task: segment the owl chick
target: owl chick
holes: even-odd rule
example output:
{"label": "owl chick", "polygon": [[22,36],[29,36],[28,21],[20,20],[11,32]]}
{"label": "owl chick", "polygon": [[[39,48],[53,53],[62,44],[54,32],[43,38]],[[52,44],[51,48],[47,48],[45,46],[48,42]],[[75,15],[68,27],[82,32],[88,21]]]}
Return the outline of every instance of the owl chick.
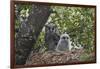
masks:
{"label": "owl chick", "polygon": [[56,50],[58,52],[62,52],[71,50],[70,49],[70,38],[68,34],[62,34],[60,37],[60,39],[57,45]]}

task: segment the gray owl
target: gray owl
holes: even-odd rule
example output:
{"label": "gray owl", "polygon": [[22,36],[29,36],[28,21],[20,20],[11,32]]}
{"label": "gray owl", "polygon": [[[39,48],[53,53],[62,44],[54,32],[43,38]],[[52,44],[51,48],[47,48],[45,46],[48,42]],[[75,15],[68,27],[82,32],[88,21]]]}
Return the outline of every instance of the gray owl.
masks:
{"label": "gray owl", "polygon": [[60,39],[57,45],[56,51],[58,52],[69,51],[70,47],[70,38],[68,34],[62,34],[60,37]]}
{"label": "gray owl", "polygon": [[45,43],[46,43],[48,47],[48,51],[55,51],[57,44],[60,38],[60,36],[59,36],[57,28],[55,24],[51,23],[47,24],[45,26]]}

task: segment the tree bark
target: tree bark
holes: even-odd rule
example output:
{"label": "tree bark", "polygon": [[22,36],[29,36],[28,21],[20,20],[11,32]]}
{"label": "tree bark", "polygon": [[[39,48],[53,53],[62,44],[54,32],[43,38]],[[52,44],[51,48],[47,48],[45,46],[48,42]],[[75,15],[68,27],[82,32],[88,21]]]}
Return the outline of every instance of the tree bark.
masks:
{"label": "tree bark", "polygon": [[16,65],[21,65],[25,64],[26,60],[27,59],[30,52],[31,52],[32,48],[35,48],[33,47],[41,31],[49,16],[51,12],[50,11],[50,6],[48,6],[37,4],[35,5],[34,3],[32,6],[32,11],[29,15],[28,18],[24,19],[26,20],[21,21],[21,24],[18,32],[15,39],[15,46],[16,50],[15,48],[16,52],[16,60],[15,58]]}

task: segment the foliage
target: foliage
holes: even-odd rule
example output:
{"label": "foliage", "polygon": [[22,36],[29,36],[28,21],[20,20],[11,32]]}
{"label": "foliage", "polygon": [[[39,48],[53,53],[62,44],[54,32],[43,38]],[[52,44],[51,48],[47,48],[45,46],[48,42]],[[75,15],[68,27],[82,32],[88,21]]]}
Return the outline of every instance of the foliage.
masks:
{"label": "foliage", "polygon": [[24,4],[26,5],[22,4],[24,5],[18,4],[16,4],[15,7],[15,17],[16,15],[15,24],[15,28],[19,28],[21,22],[20,21],[20,17],[28,17],[28,16],[32,9],[32,5],[28,5]]}

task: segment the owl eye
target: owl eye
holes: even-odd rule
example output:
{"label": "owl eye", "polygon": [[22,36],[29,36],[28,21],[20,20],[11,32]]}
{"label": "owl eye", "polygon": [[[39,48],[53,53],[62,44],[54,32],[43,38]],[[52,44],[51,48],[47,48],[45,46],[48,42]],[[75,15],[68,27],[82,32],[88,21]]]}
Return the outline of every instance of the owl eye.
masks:
{"label": "owl eye", "polygon": [[62,37],[62,39],[65,39],[67,37]]}
{"label": "owl eye", "polygon": [[50,30],[50,27],[47,28]]}
{"label": "owl eye", "polygon": [[54,28],[51,29],[54,30]]}

